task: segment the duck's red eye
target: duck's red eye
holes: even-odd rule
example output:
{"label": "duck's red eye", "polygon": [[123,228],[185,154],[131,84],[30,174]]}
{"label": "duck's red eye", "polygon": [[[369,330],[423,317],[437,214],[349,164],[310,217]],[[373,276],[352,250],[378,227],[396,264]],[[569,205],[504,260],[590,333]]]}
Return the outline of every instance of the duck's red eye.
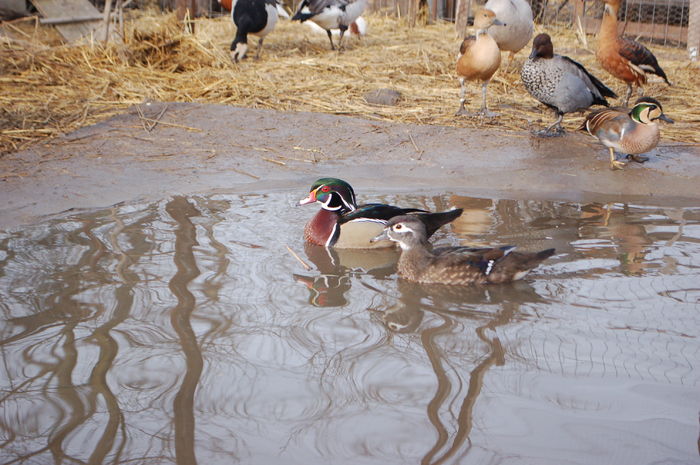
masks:
{"label": "duck's red eye", "polygon": [[396,224],[398,225],[395,225],[394,229],[396,230],[400,230],[402,229],[402,225],[400,224]]}
{"label": "duck's red eye", "polygon": [[328,192],[330,191],[330,187],[326,185],[324,185],[321,189],[322,192]]}

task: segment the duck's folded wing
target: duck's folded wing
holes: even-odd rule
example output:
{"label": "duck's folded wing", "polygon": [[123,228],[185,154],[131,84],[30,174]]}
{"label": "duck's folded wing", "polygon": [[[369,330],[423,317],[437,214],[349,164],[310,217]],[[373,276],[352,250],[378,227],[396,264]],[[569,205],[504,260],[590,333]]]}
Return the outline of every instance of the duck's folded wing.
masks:
{"label": "duck's folded wing", "polygon": [[495,262],[515,249],[514,245],[495,248],[480,248],[458,247],[437,248],[433,252],[436,256],[433,265],[442,268],[454,269],[463,268],[468,268],[480,273],[489,274]]}
{"label": "duck's folded wing", "polygon": [[476,41],[476,37],[474,36],[470,36],[465,38],[462,42],[460,46],[460,55],[464,55],[474,44]]}
{"label": "duck's folded wing", "polygon": [[363,221],[368,221],[377,220],[386,222],[393,217],[410,213],[429,213],[424,210],[412,208],[403,208],[390,205],[376,203],[374,204],[367,204],[359,206],[354,210],[342,216],[339,221],[340,224],[358,220]]}
{"label": "duck's folded wing", "polygon": [[590,112],[580,129],[586,129],[591,135],[596,136],[601,131],[608,129],[617,129],[622,123],[622,119],[625,119],[627,115],[618,108],[608,108]]}
{"label": "duck's folded wing", "polygon": [[297,13],[301,13],[303,8],[308,8],[309,12],[315,15],[320,13],[326,8],[334,6],[338,7],[342,7],[354,2],[356,0],[303,0],[297,10]]}
{"label": "duck's folded wing", "polygon": [[634,65],[640,68],[645,72],[655,74],[661,77],[670,85],[670,83],[663,69],[660,67],[656,58],[650,50],[640,43],[630,39],[624,38],[620,38],[619,43],[620,44],[619,51],[620,55]]}
{"label": "duck's folded wing", "polygon": [[566,56],[558,55],[554,58],[561,60],[563,64],[564,62],[569,72],[573,73],[580,77],[590,89],[597,89],[601,96],[605,97],[616,98],[618,97],[613,90],[608,87],[586,69],[583,65],[572,59]]}

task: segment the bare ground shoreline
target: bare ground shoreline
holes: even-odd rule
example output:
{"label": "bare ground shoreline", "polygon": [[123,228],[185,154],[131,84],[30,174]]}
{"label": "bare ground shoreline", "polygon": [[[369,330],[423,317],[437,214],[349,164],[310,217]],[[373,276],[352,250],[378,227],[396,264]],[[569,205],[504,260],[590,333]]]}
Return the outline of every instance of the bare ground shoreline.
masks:
{"label": "bare ground shoreline", "polygon": [[117,203],[203,192],[260,193],[283,190],[303,196],[312,182],[323,175],[344,178],[354,186],[361,201],[365,192],[424,193],[452,193],[481,197],[587,202],[620,202],[682,207],[700,206],[700,150],[697,146],[663,142],[653,153],[646,165],[632,164],[622,171],[610,171],[606,149],[585,133],[569,133],[562,138],[540,139],[528,133],[392,123],[345,116],[303,112],[286,112],[207,104],[177,103],[154,103],[131,111],[58,138],[0,158],[0,229],[14,228],[69,209],[104,207]]}

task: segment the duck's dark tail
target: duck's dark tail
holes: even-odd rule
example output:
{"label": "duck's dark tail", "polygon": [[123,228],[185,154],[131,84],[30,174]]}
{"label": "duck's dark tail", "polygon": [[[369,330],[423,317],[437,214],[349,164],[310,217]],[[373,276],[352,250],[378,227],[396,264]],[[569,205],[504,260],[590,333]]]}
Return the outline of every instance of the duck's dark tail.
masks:
{"label": "duck's dark tail", "polygon": [[536,253],[528,252],[511,252],[495,262],[492,269],[488,275],[488,281],[491,283],[502,283],[509,282],[521,279],[530,271],[536,267],[543,261],[551,256],[555,253],[555,249],[551,248]]}
{"label": "duck's dark tail", "polygon": [[[303,0],[301,4],[297,8],[296,15],[292,16],[291,20],[297,20],[303,22],[315,16],[308,10],[309,2],[308,0]],[[306,10],[303,13],[302,10]]]}
{"label": "duck's dark tail", "polygon": [[453,221],[461,215],[464,210],[460,208],[454,208],[447,211],[435,213],[417,213],[417,215],[425,225],[428,238],[432,236],[440,227]]}
{"label": "duck's dark tail", "polygon": [[298,11],[291,19],[292,21],[297,20],[301,22],[308,20],[314,16],[316,15],[310,13]]}

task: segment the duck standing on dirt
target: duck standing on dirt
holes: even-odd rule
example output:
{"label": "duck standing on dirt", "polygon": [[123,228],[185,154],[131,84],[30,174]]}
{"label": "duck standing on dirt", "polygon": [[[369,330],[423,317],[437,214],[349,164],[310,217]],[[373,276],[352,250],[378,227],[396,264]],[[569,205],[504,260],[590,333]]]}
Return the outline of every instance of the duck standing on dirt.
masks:
{"label": "duck standing on dirt", "polygon": [[501,61],[501,55],[500,50],[496,42],[486,31],[493,25],[505,25],[496,16],[493,11],[486,9],[478,9],[474,17],[474,26],[476,30],[476,35],[465,38],[460,47],[460,54],[457,61],[456,70],[460,84],[460,107],[455,115],[469,115],[465,108],[466,81],[482,81],[482,106],[477,115],[481,116],[492,117],[497,115],[488,111],[487,104],[487,87],[490,80],[497,70]]}
{"label": "duck standing on dirt", "polygon": [[496,248],[471,249],[463,247],[444,247],[435,252],[431,248],[425,226],[419,219],[412,215],[396,216],[390,220],[381,234],[374,238],[375,241],[390,240],[398,243],[402,251],[398,264],[398,272],[401,277],[410,281],[428,284],[464,285],[479,284],[494,284],[510,282],[521,279],[544,260],[556,253],[553,248],[534,253],[526,253],[514,252],[515,247],[509,246]]}
{"label": "duck standing on dirt", "polygon": [[615,150],[627,154],[627,158],[639,163],[644,163],[649,158],[639,155],[653,149],[658,144],[660,133],[657,121],[662,120],[672,124],[674,122],[663,113],[663,109],[659,101],[650,97],[643,97],[638,99],[633,108],[627,112],[619,108],[611,109],[601,109],[590,113],[580,128],[597,138],[609,149],[611,169],[622,169],[627,163],[615,160]]}
{"label": "duck standing on dirt", "polygon": [[669,85],[671,85],[664,71],[659,65],[657,60],[651,51],[639,43],[631,39],[619,37],[617,26],[617,15],[621,0],[605,0],[605,8],[601,25],[598,36],[598,46],[596,57],[603,68],[616,78],[625,82],[628,88],[624,103],[626,107],[635,85],[642,91],[641,86],[647,82],[646,73],[658,75]]}
{"label": "duck standing on dirt", "polygon": [[303,0],[300,4],[296,13],[291,19],[302,22],[311,20],[325,30],[328,36],[331,45],[331,49],[335,50],[335,46],[333,42],[331,29],[340,29],[338,44],[338,49],[342,49],[342,44],[343,36],[350,26],[363,12],[367,6],[368,0]]}
{"label": "duck standing on dirt", "polygon": [[534,32],[533,12],[527,0],[489,0],[483,7],[494,12],[499,20],[504,23],[504,27],[490,28],[488,34],[493,37],[501,51],[510,51],[508,65],[513,61],[514,55],[526,46],[530,41]]}
{"label": "duck standing on dirt", "polygon": [[236,35],[231,45],[231,56],[233,61],[237,62],[245,57],[248,49],[247,38],[248,34],[258,35],[259,39],[256,59],[259,59],[265,36],[273,30],[278,20],[278,7],[281,8],[276,0],[234,0],[231,6],[232,17],[233,21],[237,28]]}
{"label": "duck standing on dirt", "polygon": [[605,97],[617,98],[616,94],[593,75],[586,70],[584,66],[568,57],[554,54],[551,39],[548,34],[539,34],[533,41],[532,53],[521,69],[521,79],[525,87],[532,97],[554,110],[557,116],[557,120],[544,130],[536,133],[543,136],[552,135],[561,135],[565,132],[560,123],[565,113],[585,110],[592,105],[600,105],[609,106]]}

